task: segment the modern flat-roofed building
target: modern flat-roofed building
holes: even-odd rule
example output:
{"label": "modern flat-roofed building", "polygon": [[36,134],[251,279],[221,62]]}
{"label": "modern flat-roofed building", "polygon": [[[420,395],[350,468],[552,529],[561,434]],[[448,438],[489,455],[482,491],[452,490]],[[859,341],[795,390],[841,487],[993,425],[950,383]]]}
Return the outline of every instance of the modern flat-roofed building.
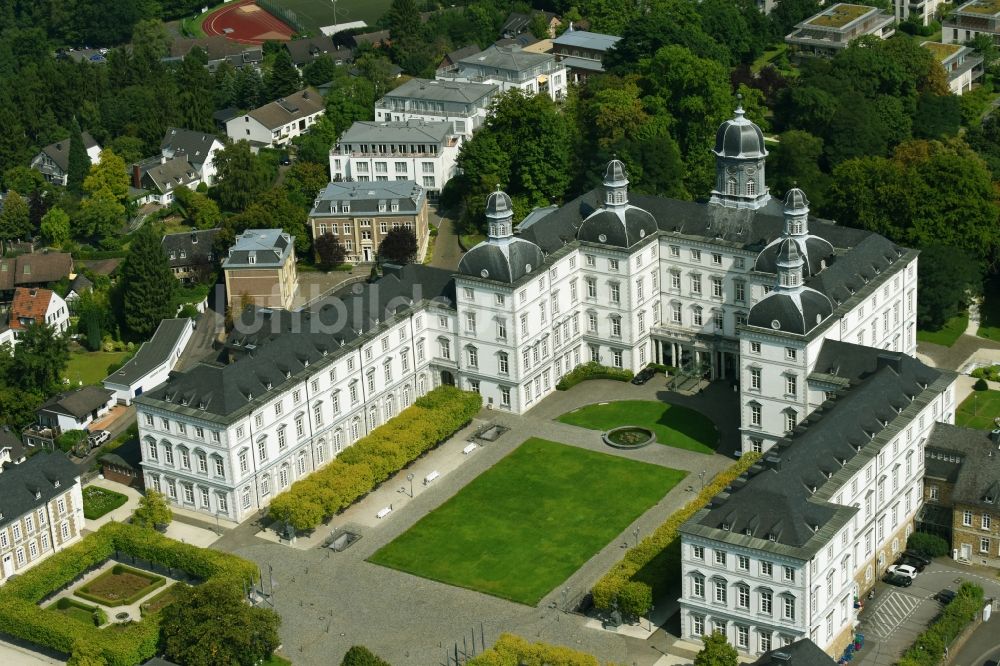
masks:
{"label": "modern flat-roofed building", "polygon": [[502,93],[516,88],[529,95],[547,94],[554,100],[562,99],[566,95],[567,76],[566,69],[553,54],[528,52],[516,45],[492,45],[484,51],[462,58],[455,66],[438,70],[436,78],[442,80],[472,81],[497,85]]}
{"label": "modern flat-roofed building", "polygon": [[981,34],[989,36],[995,44],[1000,45],[1000,0],[973,0],[959,6],[949,14],[942,24],[942,42],[963,44],[974,39]]}
{"label": "modern flat-roofed building", "polygon": [[573,29],[571,25],[569,30],[552,40],[553,46],[552,52],[558,57],[562,65],[567,68],[570,82],[576,83],[585,81],[591,75],[604,72],[603,61],[606,54],[620,41],[622,37]]}
{"label": "modern flat-roofed building", "polygon": [[142,344],[134,356],[117,370],[108,375],[102,382],[104,387],[114,393],[114,397],[119,404],[130,405],[133,399],[163,382],[176,365],[193,331],[193,320],[187,317],[162,320],[150,340]]}
{"label": "modern flat-roofed building", "polygon": [[925,26],[934,21],[938,10],[942,4],[945,4],[943,0],[893,0],[893,9],[898,22],[909,20]]}
{"label": "modern flat-roofed building", "polygon": [[232,312],[238,312],[244,304],[267,308],[290,308],[297,288],[297,277],[293,237],[279,229],[249,229],[237,237],[222,265],[224,271],[228,305]]}
{"label": "modern flat-roofed building", "polygon": [[375,104],[375,121],[396,121],[421,120],[427,122],[450,122],[455,135],[468,137],[483,124],[499,89],[497,85],[464,81],[433,80],[414,78],[389,92]]}
{"label": "modern flat-roofed building", "polygon": [[444,186],[455,174],[457,157],[463,136],[454,134],[452,122],[426,122],[422,120],[408,120],[397,122],[356,122],[342,134],[330,152],[330,172],[332,181],[349,180],[368,182],[414,180],[425,189],[429,198],[435,200]]}
{"label": "modern flat-roofed building", "polygon": [[971,90],[973,84],[982,79],[983,73],[983,58],[976,55],[972,48],[959,44],[952,43],[948,44],[937,42],[925,41],[920,45],[929,50],[941,64],[947,73],[949,88],[953,94],[960,95]]}
{"label": "modern flat-roofed building", "polygon": [[422,187],[413,180],[378,182],[333,182],[320,192],[309,215],[310,229],[314,240],[326,234],[332,234],[347,249],[347,262],[371,262],[376,259],[381,241],[393,228],[404,228],[412,230],[417,240],[418,253],[416,260],[421,261],[426,252],[429,235],[427,200]]}
{"label": "modern flat-roofed building", "polygon": [[785,42],[792,46],[797,53],[825,56],[831,56],[848,46],[851,41],[862,36],[870,35],[886,39],[894,34],[894,16],[871,6],[845,3],[838,3],[797,24],[795,29],[785,37]]}

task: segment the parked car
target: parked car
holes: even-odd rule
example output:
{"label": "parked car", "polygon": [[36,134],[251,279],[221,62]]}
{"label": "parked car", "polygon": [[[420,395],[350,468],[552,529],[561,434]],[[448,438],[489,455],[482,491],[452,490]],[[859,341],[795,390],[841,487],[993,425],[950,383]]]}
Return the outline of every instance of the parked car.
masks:
{"label": "parked car", "polygon": [[631,381],[632,384],[639,385],[645,384],[648,381],[655,375],[656,371],[652,368],[647,367],[641,370],[635,375]]}
{"label": "parked car", "polygon": [[958,594],[953,590],[947,588],[940,591],[934,595],[934,599],[945,605],[949,604]]}
{"label": "parked car", "polygon": [[893,573],[887,573],[882,580],[888,584],[900,587],[908,587],[912,585],[912,578],[904,575]]}
{"label": "parked car", "polygon": [[91,434],[88,439],[89,448],[92,450],[102,445],[102,444],[110,439],[110,432],[106,430],[101,430]]}
{"label": "parked car", "polygon": [[291,164],[291,160],[290,156],[288,152],[282,152],[280,159],[280,165],[287,166]]}
{"label": "parked car", "polygon": [[916,560],[923,563],[925,566],[931,564],[932,559],[923,554],[922,553],[912,549],[908,549],[903,551],[902,556],[908,557]]}
{"label": "parked car", "polygon": [[902,565],[894,564],[887,567],[887,572],[889,573],[906,576],[912,579],[916,577],[918,573],[916,569],[912,566],[903,564]]}
{"label": "parked car", "polygon": [[896,565],[908,565],[913,567],[918,572],[922,572],[925,568],[925,563],[921,560],[903,554],[899,556],[895,562]]}

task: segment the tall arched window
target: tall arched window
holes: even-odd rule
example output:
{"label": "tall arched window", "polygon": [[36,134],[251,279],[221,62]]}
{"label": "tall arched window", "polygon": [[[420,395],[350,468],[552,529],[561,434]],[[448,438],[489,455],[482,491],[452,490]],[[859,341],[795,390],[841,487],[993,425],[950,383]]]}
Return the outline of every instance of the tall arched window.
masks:
{"label": "tall arched window", "polygon": [[755,196],[756,192],[756,184],[755,180],[751,178],[751,179],[747,181],[746,186],[746,194],[749,196]]}
{"label": "tall arched window", "polygon": [[279,488],[284,489],[288,485],[289,481],[289,467],[287,463],[283,463],[279,471]]}
{"label": "tall arched window", "polygon": [[343,442],[343,432],[342,428],[337,428],[333,435],[333,446],[334,454],[338,453],[342,450]]}
{"label": "tall arched window", "polygon": [[352,442],[357,441],[360,437],[360,418],[356,417],[352,421],[351,426],[351,430]]}
{"label": "tall arched window", "polygon": [[730,178],[727,183],[727,195],[736,195],[738,192],[738,181],[734,178]]}

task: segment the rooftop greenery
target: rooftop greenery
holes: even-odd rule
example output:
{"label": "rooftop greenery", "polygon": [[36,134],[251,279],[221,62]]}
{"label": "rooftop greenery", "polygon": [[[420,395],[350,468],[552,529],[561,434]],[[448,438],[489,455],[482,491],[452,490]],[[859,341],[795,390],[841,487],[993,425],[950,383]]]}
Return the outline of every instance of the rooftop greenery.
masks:
{"label": "rooftop greenery", "polygon": [[813,26],[836,28],[842,28],[849,23],[857,19],[875,9],[871,6],[840,3],[834,6],[809,20],[809,24]]}

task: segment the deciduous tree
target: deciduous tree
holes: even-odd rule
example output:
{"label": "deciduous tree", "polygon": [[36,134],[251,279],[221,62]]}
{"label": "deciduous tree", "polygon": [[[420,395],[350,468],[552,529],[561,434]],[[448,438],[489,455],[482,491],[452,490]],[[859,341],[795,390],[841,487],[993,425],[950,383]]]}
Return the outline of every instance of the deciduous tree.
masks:
{"label": "deciduous tree", "polygon": [[208,229],[218,226],[221,220],[221,214],[217,205],[214,201],[204,194],[191,190],[184,185],[174,190],[175,199],[184,218],[199,229]]}
{"label": "deciduous tree", "polygon": [[215,197],[224,210],[238,212],[245,210],[270,184],[271,176],[266,166],[251,151],[249,143],[245,141],[239,141],[226,146],[216,154],[215,162],[217,171],[214,192]]}
{"label": "deciduous tree", "polygon": [[340,666],[390,666],[390,664],[377,656],[366,647],[357,645],[351,647],[347,652],[340,663]]}
{"label": "deciduous tree", "polygon": [[24,390],[34,390],[51,391],[61,384],[61,379],[69,359],[68,338],[47,324],[36,324],[27,327],[22,333],[13,353],[10,376],[6,379]]}
{"label": "deciduous tree", "polygon": [[140,498],[138,505],[132,515],[132,524],[139,526],[154,529],[158,526],[170,524],[172,517],[172,513],[165,495],[153,489],[147,489],[144,496]]}
{"label": "deciduous tree", "polygon": [[277,53],[269,71],[265,76],[264,83],[269,98],[273,100],[286,97],[301,89],[302,85],[300,74],[292,62],[289,52],[283,46]]}
{"label": "deciduous tree", "polygon": [[391,229],[381,241],[378,248],[378,254],[381,261],[398,264],[407,264],[413,262],[417,255],[418,247],[416,235],[412,229],[399,227]]}
{"label": "deciduous tree", "polygon": [[917,322],[921,329],[938,330],[950,319],[966,309],[971,299],[982,294],[984,273],[982,261],[959,248],[938,245],[933,245],[922,250],[918,278]]}
{"label": "deciduous tree", "polygon": [[693,666],[739,666],[739,657],[735,648],[728,643],[724,634],[715,632],[701,637],[705,645],[695,658]]}
{"label": "deciduous tree", "polygon": [[32,226],[28,202],[14,190],[10,190],[4,198],[0,212],[0,240],[29,239],[32,235]]}
{"label": "deciduous tree", "polygon": [[48,244],[58,247],[70,239],[70,219],[69,215],[57,206],[54,206],[42,217],[40,230],[44,239]]}
{"label": "deciduous tree", "polygon": [[320,236],[315,239],[314,244],[315,251],[318,258],[318,267],[328,270],[335,268],[344,262],[346,257],[346,250],[337,237],[328,233]]}

